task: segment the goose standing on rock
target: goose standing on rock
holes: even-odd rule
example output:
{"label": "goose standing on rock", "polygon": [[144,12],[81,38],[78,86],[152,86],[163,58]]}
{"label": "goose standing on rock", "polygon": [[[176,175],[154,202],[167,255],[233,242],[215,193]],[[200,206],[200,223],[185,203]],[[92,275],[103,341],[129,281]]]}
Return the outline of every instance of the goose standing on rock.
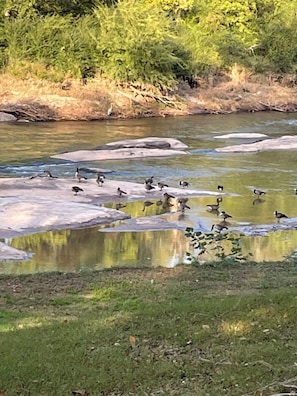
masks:
{"label": "goose standing on rock", "polygon": [[123,197],[122,196],[127,194],[128,193],[120,189],[122,188],[118,187],[117,189],[117,193],[119,197]]}
{"label": "goose standing on rock", "polygon": [[83,176],[79,171],[79,168],[77,168],[75,174],[75,178],[79,181],[77,182],[81,182],[81,180],[87,180],[87,177]]}
{"label": "goose standing on rock", "polygon": [[153,184],[146,182],[148,181],[145,181],[144,186],[146,191],[148,192],[154,189],[156,188],[152,185]]}
{"label": "goose standing on rock", "polygon": [[183,188],[188,188],[189,186],[189,182],[182,180],[179,182],[179,185]]}
{"label": "goose standing on rock", "polygon": [[98,173],[96,181],[99,186],[102,187],[104,182],[105,176],[104,174],[100,173]]}
{"label": "goose standing on rock", "polygon": [[77,195],[78,192],[82,192],[85,191],[81,188],[77,186],[73,186],[72,189],[73,193],[74,192],[76,193],[73,195]]}

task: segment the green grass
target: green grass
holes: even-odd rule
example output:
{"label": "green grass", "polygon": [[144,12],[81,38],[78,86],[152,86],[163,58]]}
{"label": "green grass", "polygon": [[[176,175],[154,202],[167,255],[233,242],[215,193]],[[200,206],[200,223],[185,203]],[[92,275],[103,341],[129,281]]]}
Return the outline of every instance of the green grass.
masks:
{"label": "green grass", "polygon": [[86,395],[183,395],[216,395],[241,395],[266,396],[290,390],[287,386],[297,375],[296,338],[297,268],[294,263],[250,264],[236,266],[212,265],[197,267],[179,267],[171,269],[118,270],[76,274],[62,274],[58,273],[18,277],[0,276],[0,330],[1,334],[0,353],[0,390],[5,391],[4,395],[71,395],[76,389]]}

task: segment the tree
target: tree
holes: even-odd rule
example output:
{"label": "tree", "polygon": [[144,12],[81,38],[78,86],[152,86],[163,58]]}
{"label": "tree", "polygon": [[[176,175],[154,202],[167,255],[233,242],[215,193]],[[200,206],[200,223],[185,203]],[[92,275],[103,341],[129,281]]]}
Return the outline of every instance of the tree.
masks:
{"label": "tree", "polygon": [[94,12],[100,24],[100,30],[97,36],[92,36],[96,43],[97,57],[97,64],[104,74],[112,78],[124,81],[140,81],[152,83],[171,84],[174,80],[174,69],[182,63],[182,59],[177,56],[178,48],[175,33],[171,26],[171,19],[167,18],[163,11],[148,3],[134,0],[120,0],[116,6],[110,8],[105,6],[101,6]]}

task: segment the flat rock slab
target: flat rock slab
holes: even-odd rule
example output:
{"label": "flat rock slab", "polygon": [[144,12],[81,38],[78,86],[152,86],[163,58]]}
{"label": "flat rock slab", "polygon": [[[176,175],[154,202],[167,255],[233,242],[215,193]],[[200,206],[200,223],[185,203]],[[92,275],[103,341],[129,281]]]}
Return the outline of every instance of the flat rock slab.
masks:
{"label": "flat rock slab", "polygon": [[289,219],[285,219],[285,221],[273,224],[251,225],[241,226],[234,228],[233,229],[240,232],[247,236],[264,236],[270,233],[278,231],[293,230],[297,229],[297,218],[293,218]]}
{"label": "flat rock slab", "polygon": [[[112,202],[124,202],[136,200],[159,199],[163,198],[165,190],[161,191],[157,188],[151,192],[147,192],[143,184],[104,179],[104,184],[101,188],[96,182],[96,177],[79,183],[75,179],[45,178],[34,177],[36,178],[0,178],[0,238],[5,238],[45,231],[70,228],[77,228],[100,224],[107,224],[129,218],[129,215],[118,210],[102,207],[101,203]],[[218,195],[214,192],[175,188],[166,188],[167,192],[178,197],[192,197],[212,195]],[[76,185],[84,190],[75,195],[71,188]],[[117,192],[118,187],[128,193],[120,199]]]}
{"label": "flat rock slab", "polygon": [[131,139],[112,142],[97,147],[96,150],[116,150],[126,148],[137,148],[158,149],[164,149],[183,150],[187,148],[187,145],[176,139],[172,138],[149,137],[147,138]]}
{"label": "flat rock slab", "polygon": [[218,152],[232,152],[236,153],[241,152],[255,152],[271,150],[280,150],[297,149],[297,136],[281,136],[283,137],[272,139],[268,139],[253,143],[228,146],[214,149]]}
{"label": "flat rock slab", "polygon": [[156,138],[152,137],[150,138],[125,140],[109,143],[92,150],[80,150],[73,152],[68,152],[55,155],[52,158],[65,160],[74,162],[87,161],[99,161],[113,159],[126,159],[155,157],[174,156],[188,154],[184,150],[188,147],[178,140],[170,138]]}
{"label": "flat rock slab", "polygon": [[258,133],[230,133],[232,134],[227,134],[216,136],[214,136],[214,139],[246,139],[263,138],[268,138],[268,136],[264,134]]}
{"label": "flat rock slab", "polygon": [[113,227],[109,227],[98,230],[104,232],[138,232],[149,231],[170,230],[175,229],[184,230],[186,226],[176,223],[178,222],[171,222],[164,219],[159,216],[153,216],[149,217],[142,217],[134,219],[128,219],[120,224]]}

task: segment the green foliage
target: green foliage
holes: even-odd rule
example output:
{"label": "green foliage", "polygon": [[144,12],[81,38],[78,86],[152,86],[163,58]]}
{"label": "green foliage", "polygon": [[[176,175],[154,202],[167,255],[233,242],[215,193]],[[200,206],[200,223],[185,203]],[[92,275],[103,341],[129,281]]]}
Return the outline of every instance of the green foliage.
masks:
{"label": "green foliage", "polygon": [[[95,45],[90,39],[90,31],[96,29],[96,19],[90,16],[86,16],[75,20],[71,17],[47,16],[41,19],[36,17],[33,18],[25,17],[21,19],[16,19],[13,23],[6,21],[6,32],[9,42],[6,52],[9,60],[9,67],[13,69],[15,65],[22,61],[45,65],[46,69],[56,68],[65,74],[70,72],[73,77],[80,78],[86,68],[91,70],[94,65],[92,55],[94,51]],[[42,74],[37,76],[42,79]]]}
{"label": "green foliage", "polygon": [[40,0],[6,0],[6,9],[12,8],[18,10],[20,17],[29,16],[42,16],[57,15],[64,16],[68,15],[77,16],[82,16],[86,14],[91,14],[99,1],[95,0],[82,0],[78,1],[74,0],[46,0],[48,1]]}
{"label": "green foliage", "polygon": [[102,6],[95,11],[95,15],[100,23],[100,32],[99,37],[95,38],[98,62],[102,71],[108,76],[115,79],[125,81],[140,81],[152,83],[161,83],[169,84],[173,82],[174,76],[173,69],[182,63],[182,59],[178,58],[176,50],[177,48],[175,41],[176,37],[170,26],[170,21],[162,11],[147,3],[133,0],[121,0],[116,7],[109,8]]}
{"label": "green foliage", "polygon": [[207,233],[199,231],[194,231],[194,229],[190,227],[186,229],[185,234],[186,237],[190,238],[191,244],[198,254],[194,255],[190,253],[186,253],[192,264],[199,263],[199,260],[203,261],[203,260],[208,254],[211,259],[214,255],[214,258],[222,262],[242,262],[248,259],[242,253],[242,249],[240,243],[241,236],[237,233],[223,232],[211,232]]}
{"label": "green foliage", "polygon": [[[146,82],[158,85],[173,85],[179,77],[187,75],[205,76],[216,71],[229,69],[234,64],[247,67],[252,71],[263,72],[269,71],[295,73],[297,68],[297,43],[291,38],[296,36],[297,30],[296,14],[297,0],[288,1],[282,0],[171,0],[84,0],[80,1],[72,0],[7,0],[0,3],[0,68],[6,67],[15,70],[18,64],[26,64],[25,70],[35,70],[37,76],[59,80],[67,73],[74,77],[87,76],[92,77],[98,72],[116,80]],[[17,19],[4,17],[5,11],[12,8],[18,11]]]}

